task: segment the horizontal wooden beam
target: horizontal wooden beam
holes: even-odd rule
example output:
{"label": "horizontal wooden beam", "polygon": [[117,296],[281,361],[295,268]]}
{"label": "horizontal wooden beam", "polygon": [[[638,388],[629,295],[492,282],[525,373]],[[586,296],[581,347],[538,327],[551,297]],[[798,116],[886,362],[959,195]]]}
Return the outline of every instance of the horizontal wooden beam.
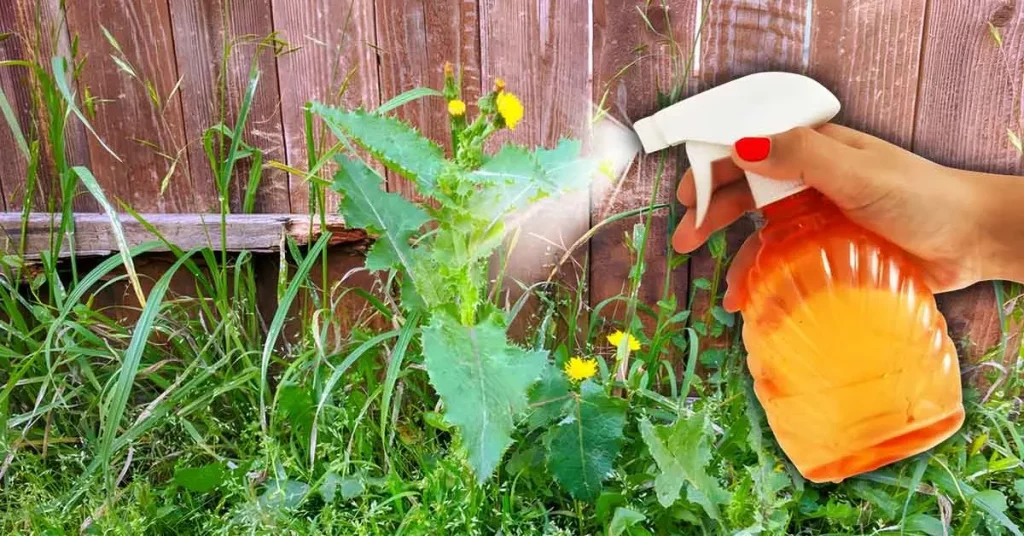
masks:
{"label": "horizontal wooden beam", "polygon": [[[321,226],[320,217],[301,214],[247,214],[226,216],[225,239],[227,251],[278,252],[288,236],[301,245],[317,240],[324,231],[331,233],[330,244],[356,243],[368,239],[364,230],[347,228],[340,216],[326,217],[326,226]],[[61,214],[31,213],[25,222],[21,213],[0,213],[0,254],[18,256],[24,234],[24,259],[39,259],[42,252],[51,250],[51,233],[55,234],[60,226]],[[221,247],[221,216],[216,214],[142,214],[142,219],[155,228],[164,239],[183,250],[207,247],[219,251]],[[110,221],[105,214],[91,213],[75,213],[74,252],[76,256],[106,256],[118,251],[118,244]],[[160,239],[131,215],[121,213],[120,222],[127,244],[131,247]],[[69,241],[65,239],[60,252],[61,257],[71,256]],[[169,251],[162,245],[154,251]]]}

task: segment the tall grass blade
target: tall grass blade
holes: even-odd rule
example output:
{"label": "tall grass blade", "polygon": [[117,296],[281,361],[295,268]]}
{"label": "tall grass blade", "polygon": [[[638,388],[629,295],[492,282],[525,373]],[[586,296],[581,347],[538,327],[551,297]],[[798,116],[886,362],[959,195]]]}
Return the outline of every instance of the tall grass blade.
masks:
{"label": "tall grass blade", "polygon": [[5,120],[13,135],[17,146],[26,159],[31,159],[30,151],[22,130],[16,116],[4,91],[0,87],[0,111],[3,115]]}
{"label": "tall grass blade", "polygon": [[386,424],[391,412],[391,403],[394,391],[403,362],[410,343],[419,326],[421,311],[415,311],[410,314],[401,330],[399,338],[391,354],[385,379],[380,417],[380,425],[384,456],[387,460],[387,449],[388,445],[386,429]]}
{"label": "tall grass blade", "polygon": [[150,294],[150,298],[144,307],[134,329],[130,343],[121,360],[121,366],[109,399],[104,406],[103,424],[101,432],[100,447],[98,457],[105,473],[109,471],[109,466],[113,453],[113,448],[118,429],[125,412],[129,396],[132,390],[141,359],[165,294],[169,287],[173,276],[176,272],[195,251],[180,257],[157,282]]}
{"label": "tall grass blade", "polygon": [[97,141],[107,152],[119,162],[123,162],[121,158],[116,154],[96,132],[86,117],[79,108],[75,102],[75,98],[68,84],[66,69],[66,59],[59,56],[54,56],[51,61],[51,65],[53,73],[54,81],[60,93],[66,102],[69,110],[78,118]]}
{"label": "tall grass blade", "polygon": [[94,176],[89,169],[81,166],[72,168],[83,184],[101,206],[108,217],[119,249],[119,253],[132,285],[139,303],[142,307],[146,307],[146,298],[141,286],[118,215],[107,199]]}
{"label": "tall grass blade", "polygon": [[299,266],[285,293],[279,301],[275,314],[269,327],[261,358],[261,363],[259,389],[260,414],[262,430],[267,433],[268,428],[266,399],[267,383],[270,358],[276,343],[276,341],[282,330],[291,305],[305,282],[305,280],[316,261],[321,250],[325,248],[331,237],[331,233],[325,233],[313,246],[304,260]]}
{"label": "tall grass blade", "polygon": [[699,338],[696,332],[692,327],[687,327],[686,331],[688,335],[689,343],[687,365],[684,376],[682,386],[679,392],[678,406],[678,410],[681,414],[685,405],[685,401],[689,394],[692,383],[695,376],[695,368],[698,360],[699,350]]}
{"label": "tall grass blade", "polygon": [[239,148],[241,143],[244,126],[246,124],[256,89],[258,85],[260,75],[259,71],[254,70],[250,72],[249,83],[241,105],[235,127],[232,132],[231,142],[227,156],[221,169],[222,173],[220,179],[223,190],[222,195],[227,195],[229,181],[236,161]]}
{"label": "tall grass blade", "polygon": [[325,384],[314,414],[312,428],[312,435],[310,443],[310,461],[316,461],[316,435],[319,418],[334,388],[348,369],[362,356],[387,340],[399,336],[399,330],[392,330],[369,339],[361,344],[340,363],[334,369],[328,380]]}
{"label": "tall grass blade", "polygon": [[385,114],[399,107],[419,99],[427,97],[440,97],[444,95],[435,89],[424,87],[419,87],[407,91],[391,99],[376,109],[374,113],[381,114]]}

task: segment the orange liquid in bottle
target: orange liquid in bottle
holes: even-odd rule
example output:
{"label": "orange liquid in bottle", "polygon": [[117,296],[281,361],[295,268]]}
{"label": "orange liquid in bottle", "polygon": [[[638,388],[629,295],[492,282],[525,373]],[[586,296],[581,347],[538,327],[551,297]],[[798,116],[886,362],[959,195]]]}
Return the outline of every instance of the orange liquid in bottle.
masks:
{"label": "orange liquid in bottle", "polygon": [[946,323],[911,257],[901,249],[846,219],[837,208],[816,192],[809,190],[764,207],[768,224],[759,231],[763,245],[747,278],[747,295],[742,297],[743,337],[756,392],[779,444],[803,476],[814,482],[839,481],[930,449],[956,432],[964,420],[957,352],[947,332]]}

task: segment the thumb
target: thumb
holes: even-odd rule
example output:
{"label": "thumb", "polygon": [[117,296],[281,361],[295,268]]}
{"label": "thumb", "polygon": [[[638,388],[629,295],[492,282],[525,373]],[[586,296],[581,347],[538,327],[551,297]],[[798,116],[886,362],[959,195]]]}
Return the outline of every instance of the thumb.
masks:
{"label": "thumb", "polygon": [[799,127],[767,138],[743,138],[735,143],[732,153],[732,159],[739,168],[765,177],[783,180],[799,179],[809,186],[819,191],[841,207],[861,206],[863,198],[871,197],[870,174],[860,173],[867,163],[861,150],[811,128]]}

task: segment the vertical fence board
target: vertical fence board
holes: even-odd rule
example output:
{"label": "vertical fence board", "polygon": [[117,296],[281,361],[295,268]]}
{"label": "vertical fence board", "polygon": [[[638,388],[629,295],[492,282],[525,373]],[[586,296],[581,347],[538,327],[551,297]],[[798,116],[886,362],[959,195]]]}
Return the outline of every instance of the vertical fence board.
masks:
{"label": "vertical fence board", "polygon": [[[671,2],[668,11],[655,3],[645,11],[637,9],[638,4],[607,0],[594,3],[594,98],[609,114],[627,125],[658,111],[658,93],[668,94],[680,81],[686,60],[693,50],[697,0]],[[612,187],[596,184],[593,193],[592,225],[596,225],[614,214],[649,205],[653,195],[659,203],[674,202],[674,192],[683,168],[682,151],[671,150],[662,154],[638,158],[627,175]],[[591,239],[591,304],[595,306],[610,298],[629,293],[628,276],[633,260],[626,244],[626,235],[631,234],[634,225],[646,221],[646,215],[625,219],[606,226]],[[642,303],[652,305],[662,298],[667,267],[666,256],[675,223],[664,210],[653,215],[646,251],[646,271],[641,282],[638,298]],[[685,307],[688,285],[687,268],[684,264],[671,274],[671,294],[675,295],[681,307]],[[604,310],[604,316],[622,321],[625,311],[625,304],[614,303]],[[666,158],[658,193],[654,191],[661,156]],[[674,37],[675,46],[664,36]]]}
{"label": "vertical fence board", "polygon": [[[380,80],[382,99],[386,100],[407,90],[422,86],[439,89],[443,87],[443,64],[448,61],[461,73],[464,90],[464,100],[471,106],[480,96],[479,20],[476,1],[461,1],[407,0],[403,2],[389,2],[378,5],[376,13],[380,60]],[[426,135],[449,149],[451,145],[445,101],[439,98],[427,98],[404,106],[398,110],[398,116],[418,128]],[[410,198],[415,198],[415,188],[397,174],[389,173],[389,190],[397,191]]]}
{"label": "vertical fence board", "polygon": [[[164,184],[173,163],[159,153],[174,156],[184,149],[185,145],[179,96],[168,99],[178,79],[173,54],[173,41],[167,1],[96,0],[88,2],[67,2],[67,16],[70,32],[79,34],[81,53],[89,58],[80,82],[96,97],[109,100],[97,105],[97,113],[92,122],[98,134],[124,162],[119,162],[90,137],[89,148],[92,170],[109,198],[118,198],[140,212],[194,212],[193,187],[185,170],[188,161],[182,161]],[[116,39],[141,79],[150,81],[162,104],[158,108],[152,101],[144,83],[134,79],[114,65],[108,56],[115,51],[104,35],[101,25]],[[157,148],[147,147],[145,143],[154,144]]]}
{"label": "vertical fence board", "polygon": [[[258,50],[257,43],[273,31],[271,0],[251,0],[247,2],[227,2],[223,0],[173,0],[171,4],[178,66],[182,79],[182,101],[186,133],[191,143],[189,149],[189,165],[203,209],[219,211],[214,178],[200,139],[207,129],[222,121],[230,129],[234,128],[249,82],[250,66],[254,61],[260,77],[244,131],[244,142],[264,152],[265,162],[272,160],[284,161],[283,129],[279,109],[279,91],[275,58],[271,49]],[[255,212],[286,212],[290,211],[288,177],[283,171],[265,167],[255,200]],[[233,212],[241,212],[251,163],[247,160],[236,164],[230,183],[230,205]],[[226,45],[232,51],[225,66],[223,60]]]}
{"label": "vertical fence board", "polygon": [[[13,133],[1,116],[0,119],[0,147],[6,156],[0,160],[0,208],[6,211],[18,211],[23,202],[23,192],[27,170],[27,161],[18,151]],[[28,70],[20,67],[0,67],[0,88],[14,109],[16,118],[23,130],[29,127],[31,119],[30,110],[31,97],[28,82]],[[0,4],[0,35],[6,36],[0,43],[0,61],[25,59],[26,55],[23,51],[23,41],[19,33],[17,13],[14,4],[6,2]]]}
{"label": "vertical fence board", "polygon": [[[802,0],[719,0],[711,3],[701,38],[701,56],[698,65],[701,86],[712,87],[751,73],[769,70],[800,72],[804,70],[804,54],[806,14],[806,2]],[[693,253],[690,263],[691,288],[697,279],[714,280],[716,263],[706,245]],[[726,239],[729,255],[733,255],[753,230],[752,221],[745,216],[726,230]],[[694,290],[691,306],[694,319],[706,319],[713,300],[707,291]],[[727,340],[723,338],[711,342],[716,347],[728,345]],[[720,276],[724,281],[724,272]]]}
{"label": "vertical fence board", "polygon": [[[1018,174],[1022,172],[1021,155],[1010,144],[1006,129],[1021,132],[1020,98],[1021,92],[1019,70],[1024,52],[1024,13],[1019,5],[998,0],[986,0],[966,5],[930,1],[928,8],[913,148],[919,154],[946,165],[981,171]],[[955,337],[965,343],[967,355],[978,356],[999,340],[999,328],[994,292],[990,284],[984,283],[966,290],[941,296],[940,302]],[[1000,48],[990,33],[989,23],[999,30],[1004,44]]]}
{"label": "vertical fence board", "polygon": [[[483,0],[480,4],[481,91],[490,90],[496,78],[505,78],[508,90],[519,96],[525,107],[524,118],[514,131],[497,133],[494,140],[552,147],[563,137],[582,137],[586,134],[592,90],[586,60],[590,54],[590,30],[588,26],[588,4],[586,0],[515,2]],[[589,228],[589,195],[584,191],[542,203],[532,217],[522,224],[519,238],[506,269],[506,288],[511,290],[513,300],[518,292],[516,281],[528,284],[546,279],[559,258]],[[536,300],[532,300],[517,320],[524,323],[537,309]],[[575,289],[579,274],[565,275],[566,283]]]}
{"label": "vertical fence board", "polygon": [[919,76],[919,66],[926,0],[885,0],[868,3],[850,10],[848,3],[841,0],[817,0],[813,6],[809,74],[837,94],[843,107],[837,122],[875,135],[906,148],[910,148],[914,130],[914,114]]}
{"label": "vertical fence board", "polygon": [[[317,100],[325,103],[374,108],[379,102],[379,94],[374,13],[374,3],[370,0],[273,0],[274,28],[298,50],[278,59],[278,71],[281,93],[281,105],[288,165],[303,170],[308,169],[303,108],[306,102]],[[292,213],[308,212],[310,187],[302,182],[302,177],[291,176],[290,183]],[[337,212],[338,196],[328,193],[327,208],[329,213]],[[329,146],[333,138],[317,128],[318,140],[322,145]],[[344,88],[344,93],[339,99],[339,93]]]}

